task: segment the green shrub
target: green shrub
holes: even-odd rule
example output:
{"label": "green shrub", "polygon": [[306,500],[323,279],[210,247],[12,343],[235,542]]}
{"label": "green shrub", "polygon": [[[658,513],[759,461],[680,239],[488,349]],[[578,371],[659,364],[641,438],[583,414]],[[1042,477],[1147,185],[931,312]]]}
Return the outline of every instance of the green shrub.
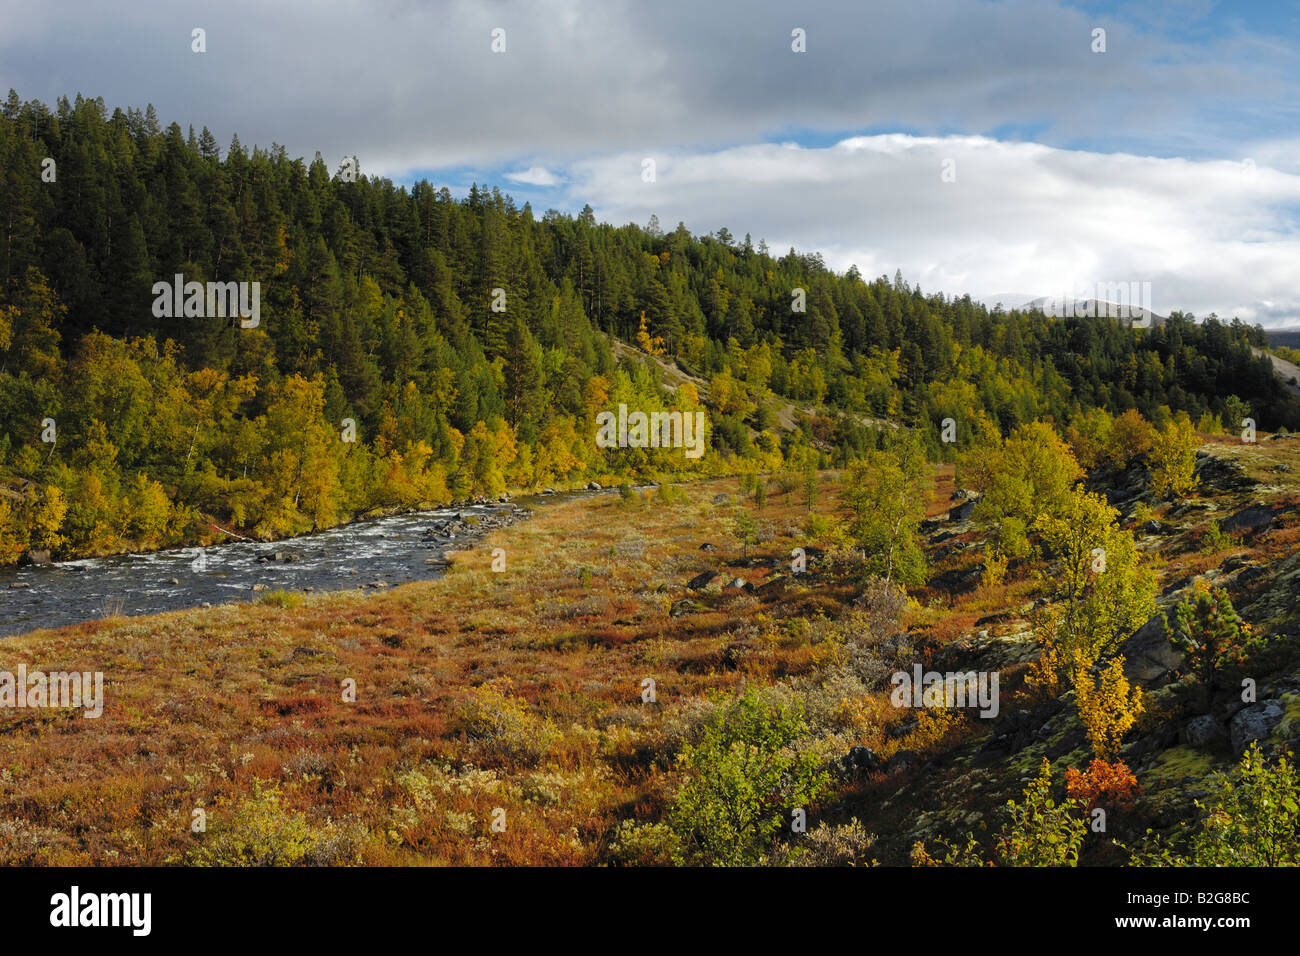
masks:
{"label": "green shrub", "polygon": [[1196,804],[1202,815],[1199,830],[1188,837],[1185,822],[1173,840],[1186,847],[1179,849],[1147,830],[1147,844],[1134,852],[1129,865],[1150,866],[1237,866],[1270,867],[1300,865],[1300,780],[1288,756],[1283,754],[1270,766],[1256,743],[1252,744],[1232,774],[1215,774],[1210,801]]}
{"label": "green shrub", "polygon": [[502,687],[486,684],[472,689],[468,698],[458,709],[460,727],[485,756],[526,766],[540,762],[560,740],[560,734],[550,722],[528,712],[526,701],[511,695],[507,681]]}
{"label": "green shrub", "polygon": [[789,844],[779,846],[769,861],[775,865],[795,867],[855,866],[866,862],[866,855],[875,841],[875,837],[867,832],[861,823],[855,818],[848,823],[834,826],[822,823],[805,834],[792,837]]}
{"label": "green shrub", "polygon": [[188,855],[188,864],[196,866],[291,866],[303,863],[315,847],[316,839],[305,816],[299,813],[288,811],[282,806],[279,787],[262,781],[254,781],[254,794],[231,807],[213,810],[209,817],[211,827],[202,839],[202,843]]}
{"label": "green shrub", "polygon": [[916,844],[911,854],[915,865],[982,866],[989,865],[1031,867],[1077,867],[1079,853],[1088,831],[1083,802],[1069,798],[1057,802],[1053,799],[1050,761],[1044,758],[1040,773],[1024,790],[1021,803],[1010,801],[1005,808],[1009,819],[996,840],[992,862],[986,863],[979,842],[969,834],[965,845],[957,847],[940,842],[945,854],[942,858],[932,857],[921,842]]}
{"label": "green shrub", "polygon": [[676,761],[683,777],[669,812],[669,823],[681,842],[676,862],[718,865],[755,865],[763,859],[779,829],[789,821],[792,809],[807,808],[826,792],[830,781],[814,753],[795,746],[807,732],[801,706],[771,703],[752,690],[709,718],[698,742],[685,746]]}
{"label": "green shrub", "polygon": [[835,527],[835,520],[829,516],[815,514],[809,514],[804,523],[804,532],[813,541],[823,541],[827,539]]}
{"label": "green shrub", "polygon": [[633,866],[669,866],[680,852],[680,842],[675,831],[666,823],[647,823],[629,820],[621,822],[612,835],[608,850],[610,861],[617,864]]}
{"label": "green shrub", "polygon": [[680,488],[664,483],[660,483],[657,488],[656,494],[660,503],[666,505],[673,505],[679,502],[683,498],[684,494]]}
{"label": "green shrub", "polygon": [[1201,539],[1200,553],[1206,555],[1213,554],[1234,547],[1236,543],[1232,536],[1224,532],[1217,522],[1211,522]]}
{"label": "green shrub", "polygon": [[1192,864],[1198,866],[1300,866],[1300,782],[1287,756],[1283,755],[1270,767],[1257,744],[1252,744],[1234,774],[1217,779],[1213,800],[1206,808],[1202,829],[1193,842]]}
{"label": "green shrub", "polygon": [[775,482],[778,493],[784,496],[787,506],[790,502],[790,497],[793,492],[799,489],[801,482],[801,477],[793,472],[786,471],[775,476]]}
{"label": "green shrub", "polygon": [[258,602],[263,605],[285,608],[294,608],[302,606],[305,599],[301,593],[287,590],[278,589],[266,592],[259,597]]}
{"label": "green shrub", "polygon": [[758,542],[759,534],[759,526],[749,511],[742,507],[737,509],[733,525],[732,532],[741,543],[744,557],[748,557],[749,548]]}

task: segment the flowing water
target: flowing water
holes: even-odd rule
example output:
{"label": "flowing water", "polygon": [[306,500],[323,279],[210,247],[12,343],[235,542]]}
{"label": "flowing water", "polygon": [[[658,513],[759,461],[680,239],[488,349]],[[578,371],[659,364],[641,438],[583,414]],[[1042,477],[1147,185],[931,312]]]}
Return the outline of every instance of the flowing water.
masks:
{"label": "flowing water", "polygon": [[[362,521],[313,534],[275,542],[243,542],[60,562],[50,565],[0,569],[0,636],[10,636],[39,628],[60,626],[118,614],[141,615],[257,598],[262,590],[329,591],[436,578],[442,572],[446,552],[469,547],[478,534],[475,525],[458,523],[457,516],[492,523],[492,517],[508,518],[514,505],[468,505],[460,507]],[[453,532],[452,536],[435,534],[441,527]]]}

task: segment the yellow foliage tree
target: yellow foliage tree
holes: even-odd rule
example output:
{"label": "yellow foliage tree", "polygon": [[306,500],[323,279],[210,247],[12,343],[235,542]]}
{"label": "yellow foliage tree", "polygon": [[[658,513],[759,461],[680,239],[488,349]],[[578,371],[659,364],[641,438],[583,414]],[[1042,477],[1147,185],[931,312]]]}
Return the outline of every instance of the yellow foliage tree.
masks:
{"label": "yellow foliage tree", "polygon": [[67,510],[67,505],[62,490],[55,486],[51,485],[45,488],[40,501],[30,518],[29,537],[35,547],[42,549],[56,549],[65,542],[64,536],[59,533]]}
{"label": "yellow foliage tree", "polygon": [[8,350],[12,337],[13,321],[17,314],[17,308],[13,306],[0,307],[0,354]]}
{"label": "yellow foliage tree", "polygon": [[1180,497],[1193,493],[1199,480],[1194,476],[1195,454],[1201,443],[1187,416],[1184,412],[1154,434],[1148,460],[1150,468],[1152,490],[1161,497]]}
{"label": "yellow foliage tree", "polygon": [[1144,711],[1141,687],[1132,686],[1123,673],[1124,657],[1115,657],[1094,676],[1090,671],[1091,664],[1084,653],[1076,652],[1072,664],[1077,707],[1096,757],[1105,761],[1113,760],[1119,749],[1123,737]]}
{"label": "yellow foliage tree", "polygon": [[651,355],[663,355],[666,350],[664,340],[660,337],[652,337],[648,331],[646,314],[643,310],[640,315],[640,325],[636,336],[636,340],[639,348]]}
{"label": "yellow foliage tree", "polygon": [[988,532],[992,543],[991,556],[995,559],[1023,557],[1029,550],[1028,536],[1039,528],[1043,522],[1062,513],[1068,504],[1075,481],[1082,475],[1082,469],[1071,451],[1049,423],[1037,422],[1019,426],[1001,445],[977,446],[960,457],[958,467],[960,480],[971,484],[981,495],[974,508],[973,521]]}
{"label": "yellow foliage tree", "polygon": [[139,541],[149,544],[158,544],[165,533],[172,511],[169,497],[160,482],[149,479],[144,473],[138,473],[128,493],[129,508],[128,528]]}
{"label": "yellow foliage tree", "polygon": [[1105,456],[1118,465],[1125,465],[1136,457],[1149,451],[1152,445],[1153,433],[1152,425],[1135,409],[1129,409],[1114,420],[1106,449]]}
{"label": "yellow foliage tree", "polygon": [[734,377],[729,370],[724,369],[711,380],[709,388],[710,403],[722,413],[739,415],[743,416],[752,413],[755,407],[748,399],[747,390],[744,384]]}
{"label": "yellow foliage tree", "polygon": [[1075,413],[1067,432],[1067,439],[1076,458],[1085,469],[1091,470],[1100,464],[1111,441],[1115,423],[1113,417],[1103,408],[1093,408]]}
{"label": "yellow foliage tree", "polygon": [[13,509],[5,498],[0,497],[0,561],[6,562],[15,558],[23,549],[26,538],[25,533],[19,525]]}
{"label": "yellow foliage tree", "polygon": [[1059,559],[1052,567],[1037,574],[1039,596],[1047,602],[1031,615],[1039,642],[1058,649],[1058,662],[1069,662],[1078,651],[1090,664],[1116,649],[1121,641],[1152,616],[1155,610],[1155,579],[1150,570],[1143,567],[1132,533],[1118,525],[1118,512],[1100,496],[1073,488],[1056,515],[1043,518],[1038,524],[1044,548]]}

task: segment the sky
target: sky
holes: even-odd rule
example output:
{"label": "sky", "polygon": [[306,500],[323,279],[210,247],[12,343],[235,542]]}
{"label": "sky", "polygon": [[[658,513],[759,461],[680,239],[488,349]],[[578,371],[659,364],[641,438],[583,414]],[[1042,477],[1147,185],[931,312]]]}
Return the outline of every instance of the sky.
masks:
{"label": "sky", "polygon": [[[1300,326],[1300,1],[1054,2],[1050,0],[655,0],[224,0],[220,4],[167,0],[31,2],[0,0],[0,88],[52,105],[59,96],[102,97],[109,108],[154,104],[161,122],[210,128],[223,145],[236,133],[245,146],[283,144],[292,156],[322,155],[333,170],[354,154],[363,173],[407,184],[424,179],[463,195],[472,182],[498,186],[536,211],[576,212],[589,203],[603,222],[646,224],[653,213],[667,230],[681,221],[697,236],[720,229],[765,240],[775,253],[820,251],[830,267],[905,278],[925,290],[1006,302],[1149,281],[1153,311],[1235,316],[1270,327]],[[194,52],[193,30],[204,30],[205,52]]]}

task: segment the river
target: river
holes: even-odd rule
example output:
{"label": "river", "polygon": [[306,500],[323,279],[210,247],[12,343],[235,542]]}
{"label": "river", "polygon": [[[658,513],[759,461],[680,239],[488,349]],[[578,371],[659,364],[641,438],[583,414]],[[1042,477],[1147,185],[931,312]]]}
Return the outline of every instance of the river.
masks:
{"label": "river", "polygon": [[116,615],[136,616],[258,598],[264,590],[325,591],[392,585],[438,577],[445,566],[445,553],[470,546],[486,525],[495,526],[525,512],[513,505],[472,505],[365,520],[308,535],[274,542],[233,542],[200,549],[190,548],[64,561],[49,565],[0,569],[0,636],[10,636],[41,628],[56,627]]}

